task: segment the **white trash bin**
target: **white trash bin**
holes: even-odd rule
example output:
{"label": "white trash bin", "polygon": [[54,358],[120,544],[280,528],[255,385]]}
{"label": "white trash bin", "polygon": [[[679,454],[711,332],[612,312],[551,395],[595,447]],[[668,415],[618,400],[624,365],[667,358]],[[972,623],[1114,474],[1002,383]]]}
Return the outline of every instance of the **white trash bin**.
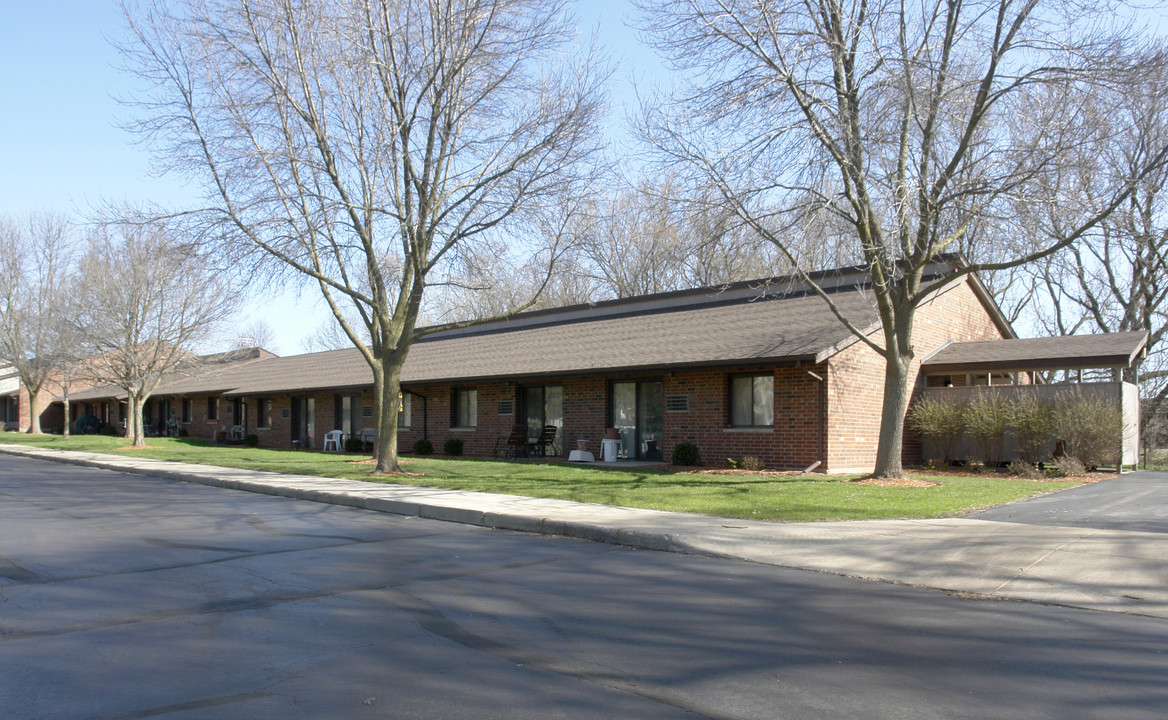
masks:
{"label": "white trash bin", "polygon": [[601,442],[602,444],[602,454],[604,462],[616,462],[617,458],[617,448],[620,441],[619,439],[604,438]]}

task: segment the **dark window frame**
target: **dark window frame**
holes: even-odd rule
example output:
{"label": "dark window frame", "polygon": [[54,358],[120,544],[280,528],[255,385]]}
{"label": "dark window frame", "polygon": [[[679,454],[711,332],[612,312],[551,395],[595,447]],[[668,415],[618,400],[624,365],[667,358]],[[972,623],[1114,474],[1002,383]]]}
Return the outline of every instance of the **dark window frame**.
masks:
{"label": "dark window frame", "polygon": [[[451,415],[451,426],[457,428],[477,428],[478,406],[478,387],[468,387],[464,386],[452,388]],[[468,397],[473,392],[475,409],[473,415],[464,416]]]}
{"label": "dark window frame", "polygon": [[[728,375],[727,382],[727,420],[730,427],[738,429],[773,429],[775,404],[774,399],[774,371],[764,372],[737,373]],[[751,420],[750,424],[736,422],[735,393],[735,382],[747,379],[751,380]],[[755,382],[759,380],[769,380],[770,384],[769,400],[770,404],[770,423],[759,422],[760,418],[755,413],[755,407],[753,401],[754,395],[757,390]]]}
{"label": "dark window frame", "polygon": [[271,429],[271,423],[272,399],[265,397],[256,397],[256,429]]}

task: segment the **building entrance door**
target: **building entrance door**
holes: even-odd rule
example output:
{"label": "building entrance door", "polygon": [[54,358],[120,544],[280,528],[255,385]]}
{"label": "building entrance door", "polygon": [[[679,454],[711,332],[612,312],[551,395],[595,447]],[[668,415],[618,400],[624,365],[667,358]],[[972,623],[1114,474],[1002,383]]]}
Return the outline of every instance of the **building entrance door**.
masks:
{"label": "building entrance door", "polygon": [[612,383],[612,427],[619,429],[624,454],[626,458],[660,460],[663,456],[661,444],[663,434],[664,404],[663,381],[630,381]]}

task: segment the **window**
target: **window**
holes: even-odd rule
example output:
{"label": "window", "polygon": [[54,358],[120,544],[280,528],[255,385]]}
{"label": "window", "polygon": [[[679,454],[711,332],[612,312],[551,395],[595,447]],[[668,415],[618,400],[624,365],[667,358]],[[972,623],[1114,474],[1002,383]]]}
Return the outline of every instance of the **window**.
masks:
{"label": "window", "polygon": [[219,397],[208,397],[207,404],[207,418],[209,421],[218,420]]}
{"label": "window", "polygon": [[477,427],[477,389],[456,389],[454,395],[453,422],[455,427]]}
{"label": "window", "polygon": [[361,395],[336,395],[335,400],[335,429],[341,430],[346,437],[351,437],[360,430],[361,422]]}
{"label": "window", "polygon": [[398,427],[403,428],[408,428],[412,426],[412,394],[407,392],[399,393],[399,398]]}
{"label": "window", "polygon": [[271,423],[272,399],[258,398],[256,402],[257,411],[256,428],[269,428]]}
{"label": "window", "polygon": [[[545,426],[553,425],[562,428],[563,424],[563,387],[558,385],[530,386],[521,389],[520,397],[522,415],[528,427],[528,438],[539,438]],[[559,441],[561,433],[557,433],[557,445],[562,445]]]}
{"label": "window", "polygon": [[188,425],[192,419],[192,404],[190,398],[183,398],[181,401],[181,422]]}
{"label": "window", "polygon": [[730,396],[730,415],[731,425],[735,427],[772,427],[774,422],[774,378],[772,373],[765,375],[741,376],[731,377]]}

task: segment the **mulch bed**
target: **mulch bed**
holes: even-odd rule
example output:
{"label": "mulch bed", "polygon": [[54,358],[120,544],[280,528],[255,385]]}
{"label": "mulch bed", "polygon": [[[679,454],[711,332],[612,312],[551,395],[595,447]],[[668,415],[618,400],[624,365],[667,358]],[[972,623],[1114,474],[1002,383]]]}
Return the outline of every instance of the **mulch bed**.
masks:
{"label": "mulch bed", "polygon": [[1090,471],[1081,476],[1067,477],[1027,477],[1000,472],[987,471],[982,473],[950,469],[942,470],[935,470],[913,469],[912,474],[927,474],[934,477],[969,477],[973,478],[990,476],[1001,477],[1007,477],[1015,480],[1041,483],[1048,482],[1065,482],[1070,481],[1086,483],[1093,483],[1116,477],[1116,473],[1112,472]]}

